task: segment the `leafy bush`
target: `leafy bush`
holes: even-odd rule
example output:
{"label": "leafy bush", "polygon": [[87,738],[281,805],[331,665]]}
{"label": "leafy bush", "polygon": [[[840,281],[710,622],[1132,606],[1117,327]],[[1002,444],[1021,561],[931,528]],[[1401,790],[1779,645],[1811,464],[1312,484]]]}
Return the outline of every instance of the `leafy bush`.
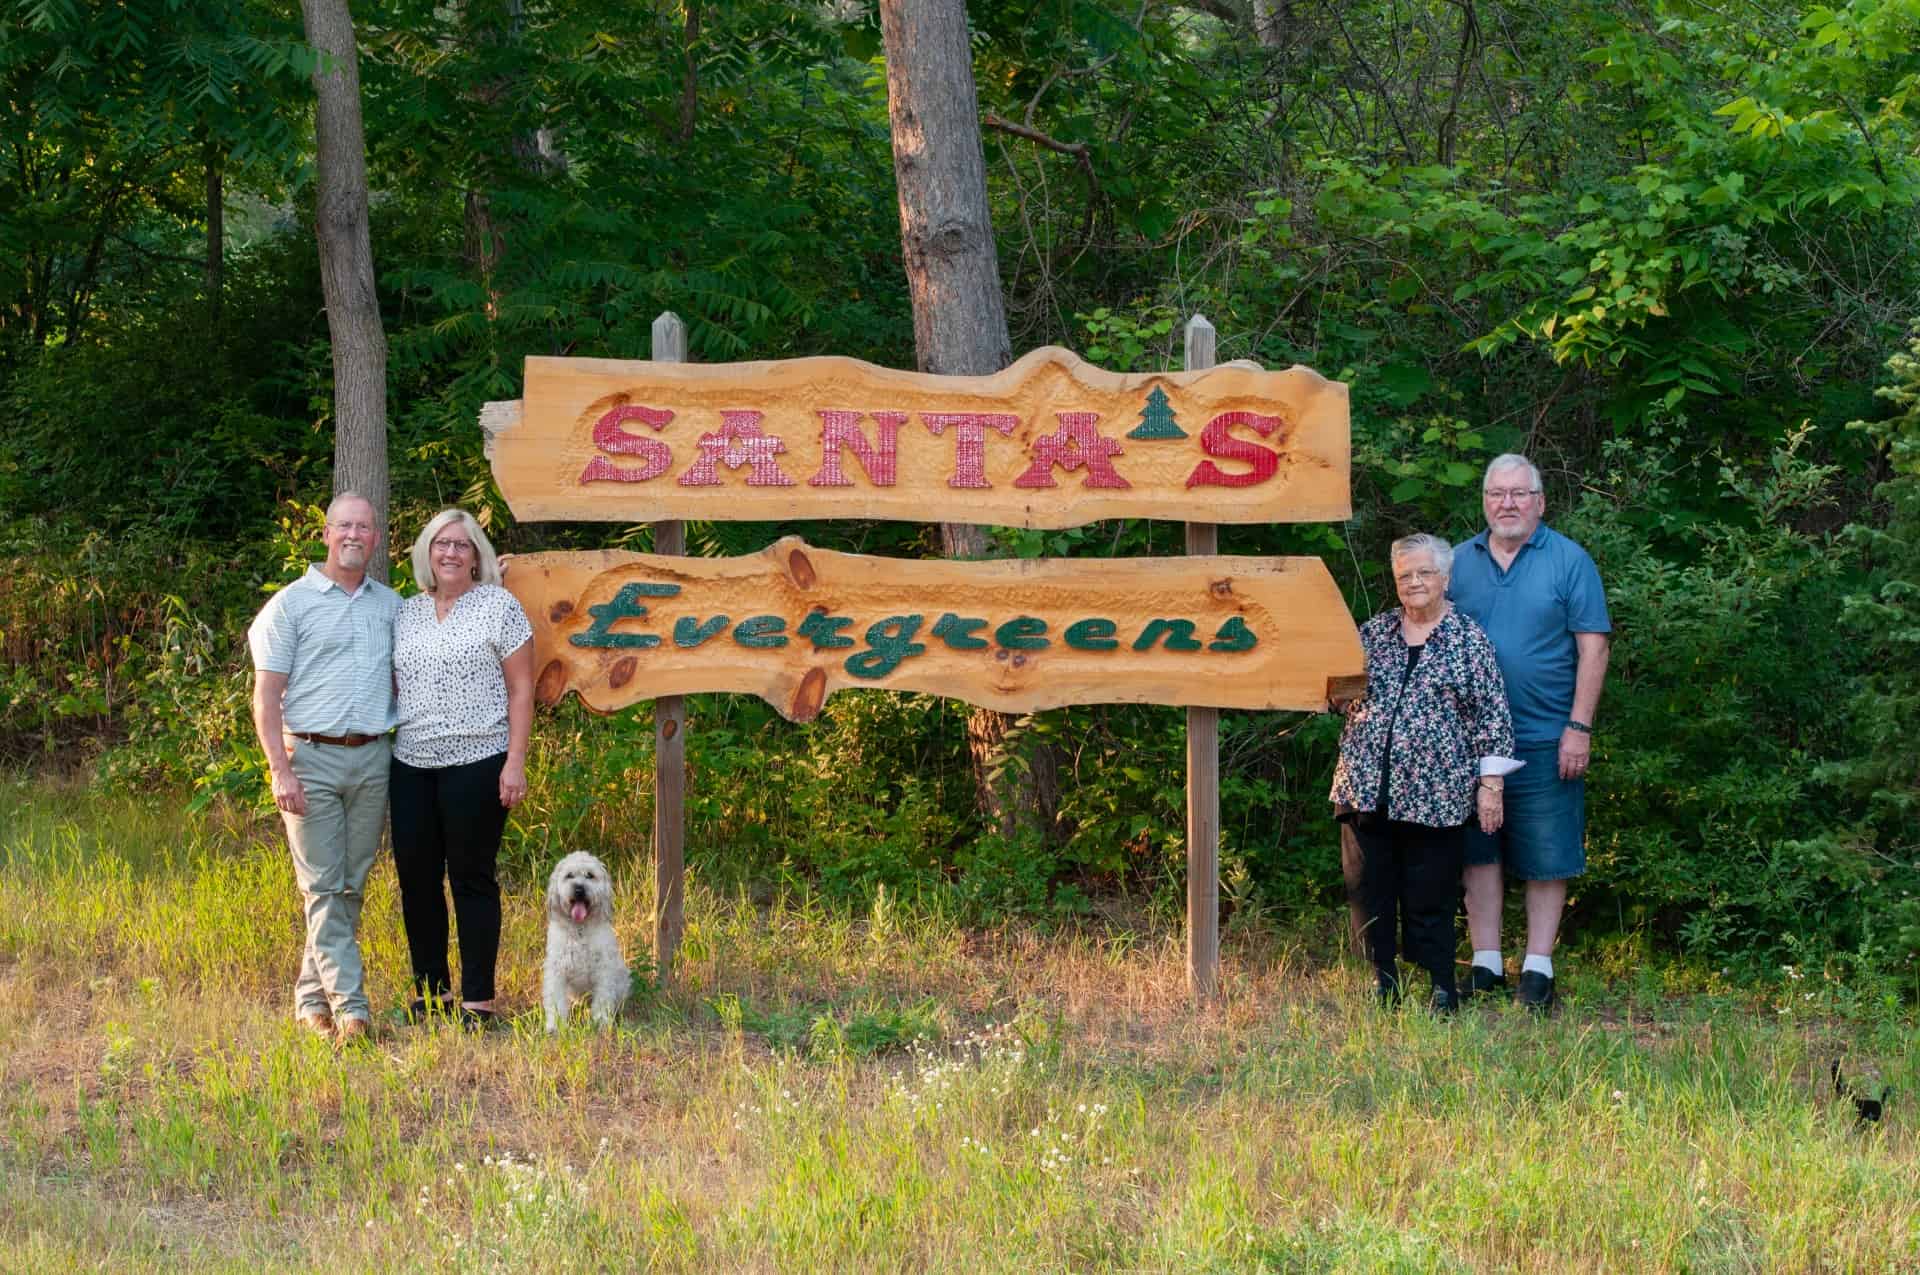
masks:
{"label": "leafy bush", "polygon": [[[1616,634],[1589,787],[1589,874],[1580,884],[1579,915],[1596,924],[1651,925],[1687,950],[1750,975],[1845,954],[1884,969],[1893,961],[1881,912],[1884,866],[1857,837],[1837,836],[1850,808],[1822,765],[1856,754],[1861,744],[1850,694],[1865,670],[1859,642],[1835,622],[1858,579],[1858,559],[1837,536],[1797,530],[1827,500],[1833,470],[1808,461],[1795,434],[1760,468],[1719,467],[1725,507],[1716,522],[1685,516],[1672,494],[1681,470],[1705,464],[1703,457],[1681,465],[1674,453],[1616,445],[1608,474],[1562,527],[1592,551],[1606,581]],[[1648,540],[1667,538],[1681,548],[1671,559],[1648,552]]]}

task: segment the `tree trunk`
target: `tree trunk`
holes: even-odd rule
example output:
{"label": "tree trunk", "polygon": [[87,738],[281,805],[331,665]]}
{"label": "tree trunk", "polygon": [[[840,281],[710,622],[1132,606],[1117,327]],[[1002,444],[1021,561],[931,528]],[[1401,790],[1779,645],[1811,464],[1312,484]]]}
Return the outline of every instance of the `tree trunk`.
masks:
{"label": "tree trunk", "polygon": [[205,278],[205,288],[208,300],[209,327],[217,331],[220,326],[224,283],[224,201],[223,158],[214,142],[210,138],[204,146],[207,218],[207,236]]}
{"label": "tree trunk", "polygon": [[1256,36],[1261,46],[1270,49],[1284,48],[1290,17],[1288,0],[1252,0],[1252,20]]}
{"label": "tree trunk", "polygon": [[[370,242],[368,186],[355,38],[347,0],[301,0],[307,41],[322,55],[313,77],[316,94],[316,231],[334,364],[335,463],[334,492],[353,490],[370,500],[383,533],[386,525],[389,486],[386,435],[386,344],[378,302]],[[369,569],[380,581],[388,578],[387,556],[376,554]]]}
{"label": "tree trunk", "polygon": [[[879,6],[886,58],[892,143],[899,204],[904,268],[913,304],[917,370],[938,374],[987,375],[1008,366],[1011,354],[989,207],[964,0],[882,0]],[[987,772],[1005,737],[1010,720],[1004,714],[977,709],[969,715],[968,740],[982,814],[1004,833],[1033,818],[1031,787],[1015,777],[1016,767],[1003,768],[1001,784],[990,783]],[[983,557],[986,545],[983,529],[975,525],[941,524],[942,547],[948,557]]]}

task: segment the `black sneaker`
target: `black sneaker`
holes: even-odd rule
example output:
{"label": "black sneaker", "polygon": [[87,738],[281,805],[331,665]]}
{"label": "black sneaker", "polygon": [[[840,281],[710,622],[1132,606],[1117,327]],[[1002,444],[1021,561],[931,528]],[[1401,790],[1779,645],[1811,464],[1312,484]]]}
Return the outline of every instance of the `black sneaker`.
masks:
{"label": "black sneaker", "polygon": [[1460,996],[1457,990],[1443,987],[1435,987],[1432,992],[1429,1009],[1436,1015],[1444,1018],[1453,1016],[1459,1008]]}
{"label": "black sneaker", "polygon": [[1460,990],[1460,1000],[1469,1001],[1492,995],[1504,998],[1511,994],[1511,986],[1503,973],[1498,973],[1479,965],[1473,965],[1466,983]]}
{"label": "black sneaker", "polygon": [[1401,985],[1397,978],[1387,977],[1379,977],[1372,998],[1375,1005],[1381,1009],[1392,1010],[1401,1003],[1404,993]]}
{"label": "black sneaker", "polygon": [[1554,978],[1538,971],[1523,971],[1520,977],[1516,999],[1532,1013],[1544,1017],[1551,1012],[1555,1001]]}

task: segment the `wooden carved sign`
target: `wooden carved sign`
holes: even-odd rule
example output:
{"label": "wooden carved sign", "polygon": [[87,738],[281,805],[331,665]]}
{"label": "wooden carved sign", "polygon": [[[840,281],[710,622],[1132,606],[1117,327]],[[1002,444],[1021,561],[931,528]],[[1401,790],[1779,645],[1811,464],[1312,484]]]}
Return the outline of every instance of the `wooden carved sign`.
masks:
{"label": "wooden carved sign", "polygon": [[816,549],[791,536],[752,556],[707,560],[616,551],[542,553],[511,558],[504,580],[534,623],[537,699],[550,705],[572,690],[595,710],[610,711],[644,699],[713,690],[757,693],[791,721],[810,721],[833,692],[853,686],[934,693],[1005,711],[1029,711],[1075,703],[1128,702],[1266,709],[1324,710],[1331,695],[1356,694],[1364,672],[1361,648],[1343,598],[1318,558],[1194,557],[1171,559],[964,562],[891,560]]}
{"label": "wooden carved sign", "polygon": [[1215,523],[1340,520],[1350,517],[1348,389],[1301,366],[1275,373],[1241,362],[1197,372],[1123,375],[1104,371],[1059,348],[1045,348],[986,378],[900,372],[837,356],[721,365],[573,358],[527,358],[523,401],[488,404],[482,420],[496,481],[516,516],[523,521],[850,518],[967,522],[1054,529],[1114,517],[1200,518]]}

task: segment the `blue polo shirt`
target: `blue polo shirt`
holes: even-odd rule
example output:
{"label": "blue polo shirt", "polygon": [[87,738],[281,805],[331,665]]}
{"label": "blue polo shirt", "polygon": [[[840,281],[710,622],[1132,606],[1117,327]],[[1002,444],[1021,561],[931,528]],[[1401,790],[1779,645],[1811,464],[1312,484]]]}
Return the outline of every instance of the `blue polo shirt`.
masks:
{"label": "blue polo shirt", "polygon": [[1577,671],[1576,632],[1611,633],[1611,626],[1600,576],[1590,556],[1579,545],[1542,523],[1520,550],[1510,568],[1502,569],[1491,554],[1488,530],[1456,546],[1448,594],[1460,609],[1480,624],[1492,642],[1509,698],[1517,746],[1523,748],[1557,744],[1571,714]]}

